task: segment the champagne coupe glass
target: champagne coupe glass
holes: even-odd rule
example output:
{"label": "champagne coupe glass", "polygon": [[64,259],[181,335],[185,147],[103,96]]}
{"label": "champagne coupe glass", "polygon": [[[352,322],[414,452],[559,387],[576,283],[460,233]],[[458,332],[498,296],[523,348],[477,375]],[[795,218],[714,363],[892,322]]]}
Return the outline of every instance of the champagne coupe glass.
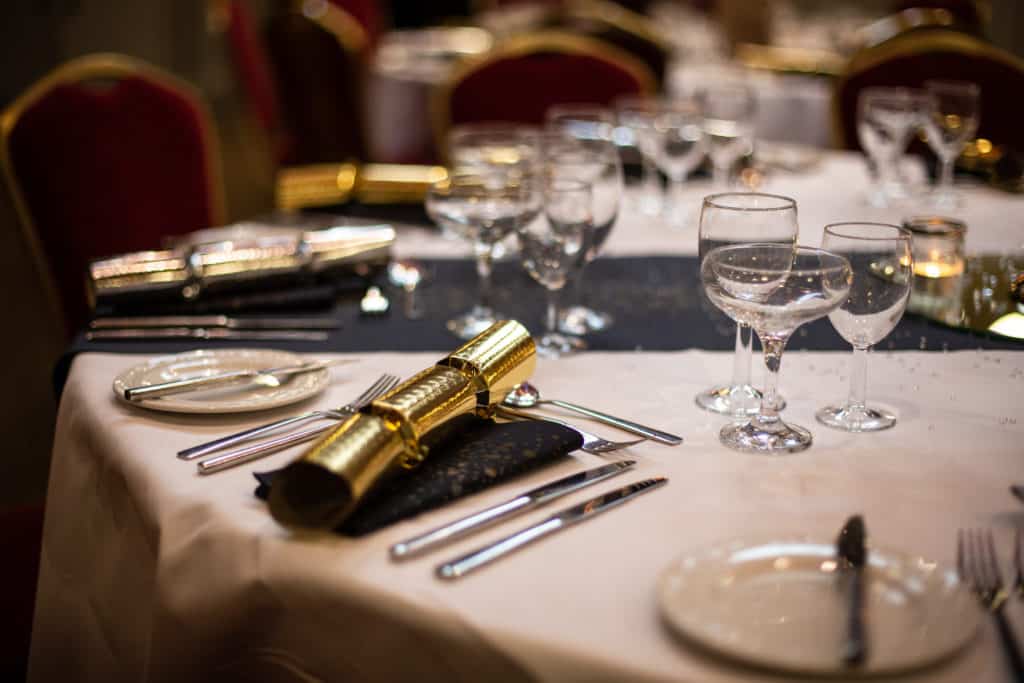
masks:
{"label": "champagne coupe glass", "polygon": [[503,317],[491,308],[491,277],[495,245],[516,229],[520,224],[530,221],[540,210],[531,177],[508,173],[489,172],[485,174],[470,173],[453,175],[432,185],[427,192],[426,211],[436,223],[447,222],[465,239],[472,242],[480,284],[478,303],[468,312],[447,322],[447,328],[461,339],[473,338]]}
{"label": "champagne coupe glass", "polygon": [[752,151],[754,132],[754,119],[756,112],[756,98],[752,89],[744,83],[736,81],[726,81],[707,88],[701,95],[703,114],[703,126],[713,170],[713,185],[720,190],[729,187],[732,169],[738,159]]}
{"label": "champagne coupe glass", "polygon": [[655,126],[655,121],[662,102],[657,98],[633,96],[627,96],[616,99],[615,106],[618,124],[630,132],[634,146],[640,154],[642,167],[638,202],[640,211],[650,215],[656,215],[662,210],[664,195],[657,168],[658,141]]}
{"label": "champagne coupe glass", "polygon": [[[712,249],[720,246],[753,242],[782,244],[792,249],[796,243],[798,230],[796,202],[790,198],[771,194],[735,192],[708,196],[704,200],[700,218],[699,239],[699,254],[702,261]],[[740,322],[737,327],[732,381],[728,384],[714,387],[697,395],[695,399],[698,406],[709,411],[737,417],[756,414],[762,394],[751,385],[751,331],[745,323]],[[780,411],[785,404],[781,397],[777,397],[772,407]]]}
{"label": "champagne coupe glass", "polygon": [[899,161],[920,120],[923,97],[915,95],[909,88],[871,87],[863,90],[858,97],[857,120],[857,133],[860,144],[868,156],[874,169],[875,184],[867,196],[868,203],[877,207],[888,207],[892,201],[905,198],[907,194],[899,170]]}
{"label": "champagne coupe glass", "polygon": [[773,405],[783,349],[791,334],[801,325],[826,315],[844,302],[850,290],[852,279],[850,263],[843,257],[825,250],[775,243],[749,243],[715,248],[702,260],[701,273],[706,292],[714,304],[739,323],[750,325],[756,332],[762,344],[767,375],[759,413],[746,422],[733,422],[720,431],[720,442],[735,450],[773,455],[798,452],[808,448],[812,441],[811,433],[805,428],[784,422]]}
{"label": "champagne coupe glass", "polygon": [[888,224],[850,222],[826,226],[821,247],[844,257],[851,263],[853,282],[847,299],[828,315],[833,327],[853,348],[849,397],[844,405],[826,407],[816,412],[816,420],[827,426],[851,432],[875,431],[892,427],[897,419],[889,411],[867,406],[865,402],[867,357],[869,349],[889,334],[902,317],[909,298],[914,267],[911,246],[911,233],[903,228]]}
{"label": "champagne coupe glass", "polygon": [[685,190],[685,182],[688,175],[698,166],[705,156],[705,137],[702,125],[700,101],[696,98],[690,98],[665,102],[654,122],[658,140],[657,157],[659,165],[670,179],[668,197],[664,212],[667,222],[674,227],[684,227],[687,220]]}
{"label": "champagne coupe glass", "polygon": [[967,142],[973,138],[977,130],[980,116],[980,88],[975,83],[937,80],[924,82],[929,103],[923,119],[923,125],[928,144],[939,158],[941,166],[939,179],[932,198],[933,203],[940,208],[956,208],[960,203],[960,199],[953,190],[953,164]]}
{"label": "champagne coupe glass", "polygon": [[[616,145],[612,139],[614,119],[609,109],[587,105],[566,105],[552,108],[547,115],[549,133],[570,136],[573,145],[559,144],[549,145],[544,154],[549,169],[557,167],[590,183],[593,189],[594,228],[585,235],[585,244],[573,282],[577,292],[574,298],[578,301],[582,298],[584,266],[597,257],[617,218],[624,185],[621,158]],[[568,334],[579,335],[606,329],[614,322],[611,316],[578,303],[560,313],[559,329]]]}
{"label": "champagne coupe glass", "polygon": [[584,236],[593,224],[592,187],[583,181],[550,175],[545,178],[543,192],[546,221],[534,221],[527,225],[521,225],[517,232],[521,262],[529,275],[547,290],[547,304],[545,322],[546,330],[537,343],[537,353],[543,357],[556,358],[581,349],[580,338],[560,334],[557,329],[558,314],[557,295],[567,282],[583,248]]}

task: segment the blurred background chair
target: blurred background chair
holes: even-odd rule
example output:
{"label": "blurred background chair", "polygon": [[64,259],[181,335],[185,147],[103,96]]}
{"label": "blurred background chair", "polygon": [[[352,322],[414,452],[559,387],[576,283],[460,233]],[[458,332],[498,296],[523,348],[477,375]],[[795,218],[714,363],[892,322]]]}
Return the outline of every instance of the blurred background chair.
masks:
{"label": "blurred background chair", "polygon": [[1024,89],[1024,61],[968,33],[939,28],[905,32],[879,44],[856,53],[837,82],[834,92],[833,107],[838,146],[850,149],[859,149],[856,131],[857,98],[864,88],[875,86],[920,87],[926,80],[935,79],[974,82],[980,86],[981,106],[980,125],[976,136],[1015,150],[1024,150],[1024,133],[1014,101],[1017,93]]}
{"label": "blurred background chair", "polygon": [[81,326],[89,315],[83,276],[89,260],[122,252],[151,249],[160,245],[163,238],[224,223],[224,196],[216,134],[201,96],[187,83],[142,61],[115,54],[96,54],[72,60],[39,81],[5,110],[0,118],[0,162],[22,227],[52,285],[51,298],[70,332]]}
{"label": "blurred background chair", "polygon": [[616,98],[626,95],[647,95],[656,91],[656,80],[650,69],[638,59],[613,46],[591,38],[551,31],[510,38],[479,58],[467,60],[446,84],[435,90],[432,110],[439,147],[451,125],[485,122],[543,123],[545,112],[553,105],[571,103],[611,105]]}

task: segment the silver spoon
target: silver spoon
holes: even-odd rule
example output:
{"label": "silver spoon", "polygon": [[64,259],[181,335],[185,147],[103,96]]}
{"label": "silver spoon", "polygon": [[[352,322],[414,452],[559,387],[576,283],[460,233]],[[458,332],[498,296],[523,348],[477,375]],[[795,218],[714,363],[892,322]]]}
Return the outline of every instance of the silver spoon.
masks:
{"label": "silver spoon", "polygon": [[604,423],[664,444],[673,445],[679,445],[684,441],[681,437],[575,404],[557,400],[542,400],[538,389],[527,381],[516,386],[503,400],[504,405],[520,408],[530,408],[544,404],[549,404],[587,416]]}
{"label": "silver spoon", "polygon": [[388,267],[388,278],[391,284],[402,288],[404,292],[403,309],[404,314],[407,319],[417,319],[422,318],[423,314],[422,310],[417,304],[415,293],[417,286],[422,283],[424,276],[423,270],[417,263],[410,261],[394,261]]}

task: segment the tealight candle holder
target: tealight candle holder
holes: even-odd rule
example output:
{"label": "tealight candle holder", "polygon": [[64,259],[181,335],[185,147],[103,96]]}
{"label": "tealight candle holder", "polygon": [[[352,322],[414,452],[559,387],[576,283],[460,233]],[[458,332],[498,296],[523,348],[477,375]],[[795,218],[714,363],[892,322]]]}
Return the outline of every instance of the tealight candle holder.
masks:
{"label": "tealight candle holder", "polygon": [[966,228],[965,223],[949,218],[934,216],[924,216],[908,219],[903,226],[912,233],[912,250],[914,261],[914,274],[919,277],[935,279],[960,276],[963,272],[965,260],[964,248]]}

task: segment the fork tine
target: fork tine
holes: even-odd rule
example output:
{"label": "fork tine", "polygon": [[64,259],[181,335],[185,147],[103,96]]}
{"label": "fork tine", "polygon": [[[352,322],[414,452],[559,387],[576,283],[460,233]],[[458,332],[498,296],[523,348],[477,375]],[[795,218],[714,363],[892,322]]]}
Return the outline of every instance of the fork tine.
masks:
{"label": "fork tine", "polygon": [[959,576],[962,581],[969,584],[971,583],[967,570],[965,559],[965,533],[963,529],[958,529],[957,534],[957,548],[956,552],[957,570]]}
{"label": "fork tine", "polygon": [[988,573],[991,581],[990,584],[994,590],[998,590],[1002,588],[1003,582],[1002,574],[999,567],[998,556],[996,552],[992,532],[988,529],[984,534],[987,552],[985,554]]}
{"label": "fork tine", "polygon": [[378,382],[374,385],[374,390],[361,397],[355,407],[359,410],[386,393],[399,384],[399,378],[389,374],[382,376]]}
{"label": "fork tine", "polygon": [[386,381],[389,376],[388,374],[383,374],[375,381],[361,394],[352,402],[352,406],[361,406],[368,397],[372,397],[382,383]]}

